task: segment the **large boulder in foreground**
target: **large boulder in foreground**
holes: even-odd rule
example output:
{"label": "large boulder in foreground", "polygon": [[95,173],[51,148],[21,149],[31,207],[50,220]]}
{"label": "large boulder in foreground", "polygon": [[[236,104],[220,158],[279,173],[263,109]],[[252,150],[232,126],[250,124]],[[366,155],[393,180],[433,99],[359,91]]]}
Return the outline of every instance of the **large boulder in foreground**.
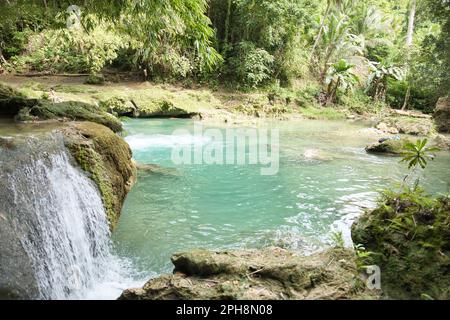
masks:
{"label": "large boulder in foreground", "polygon": [[440,98],[437,103],[434,113],[434,117],[438,132],[445,132],[449,133],[450,131],[450,98],[446,97],[448,98]]}
{"label": "large boulder in foreground", "polygon": [[359,277],[355,261],[355,254],[350,250],[338,248],[309,256],[299,256],[280,248],[268,248],[263,250],[241,251],[225,251],[219,252],[203,250],[196,250],[172,255],[172,261],[175,267],[174,274],[162,276],[148,281],[143,288],[125,290],[119,299],[126,300],[157,300],[180,299],[184,300],[199,299],[213,300],[218,299],[234,300],[249,299],[255,300],[268,299],[341,299],[378,298],[377,292],[366,290],[365,285]]}
{"label": "large boulder in foreground", "polygon": [[136,171],[135,164],[132,160],[132,153],[130,147],[123,139],[108,128],[100,124],[89,122],[74,122],[63,128],[62,131],[66,138],[66,145],[82,169],[88,173],[97,185],[101,194],[110,224],[111,229],[114,228],[119,218],[123,203],[127,194],[136,180]]}
{"label": "large boulder in foreground", "polygon": [[386,194],[377,208],[362,215],[352,227],[352,238],[355,244],[362,244],[368,252],[373,252],[365,263],[378,265],[381,270],[381,285],[383,292],[388,298],[399,299],[450,299],[450,201],[448,197],[440,198],[432,198],[419,191],[410,193]]}

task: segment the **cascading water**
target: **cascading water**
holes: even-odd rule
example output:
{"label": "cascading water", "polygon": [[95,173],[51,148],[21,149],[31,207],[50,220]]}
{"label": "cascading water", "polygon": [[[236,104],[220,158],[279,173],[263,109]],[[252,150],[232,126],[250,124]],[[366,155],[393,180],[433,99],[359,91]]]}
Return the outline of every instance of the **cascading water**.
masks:
{"label": "cascading water", "polygon": [[[47,141],[30,138],[25,143],[27,150],[0,151],[0,164],[2,168],[0,175],[0,187],[2,191],[0,209],[20,243],[25,253],[29,260],[37,293],[33,298],[52,299],[113,298],[118,296],[122,290],[130,284],[122,274],[127,271],[125,264],[111,253],[110,233],[101,198],[93,182],[71,162],[71,158],[65,148],[62,138],[54,134]],[[13,260],[10,254],[4,262]]]}

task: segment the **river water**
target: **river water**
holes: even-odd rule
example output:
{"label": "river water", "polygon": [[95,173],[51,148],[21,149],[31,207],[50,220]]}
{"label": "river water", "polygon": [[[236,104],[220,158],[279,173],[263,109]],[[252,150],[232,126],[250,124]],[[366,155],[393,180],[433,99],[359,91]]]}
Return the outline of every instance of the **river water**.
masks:
{"label": "river water", "polygon": [[[134,119],[125,122],[126,140],[132,148],[135,160],[140,164],[151,165],[150,170],[139,170],[138,182],[128,195],[116,230],[110,234],[100,196],[95,185],[75,163],[64,146],[62,135],[49,132],[58,125],[18,125],[0,122],[0,136],[13,136],[18,143],[14,148],[0,148],[0,276],[0,286],[14,284],[27,295],[42,299],[115,299],[126,288],[141,286],[151,277],[172,271],[170,256],[174,252],[198,248],[218,249],[255,248],[277,245],[305,255],[332,245],[331,236],[336,231],[342,232],[347,245],[351,245],[350,225],[364,209],[374,207],[380,190],[395,187],[408,171],[395,157],[366,154],[364,147],[380,138],[363,124],[347,122],[319,121],[273,122],[257,127],[237,128],[214,125],[200,125],[192,120]],[[426,190],[432,194],[448,193],[450,182],[450,153],[441,151],[425,170],[416,172]],[[254,139],[241,140],[243,147],[229,135],[243,133]],[[193,163],[180,163],[180,159],[189,159]],[[256,154],[255,163],[248,163]]]}
{"label": "river water", "polygon": [[[279,143],[271,148],[279,147],[279,169],[276,175],[261,175],[261,165],[203,164],[176,164],[172,158],[173,148],[183,146],[200,147],[204,150],[214,144],[225,152],[232,142],[226,139],[225,127],[218,128],[224,139],[188,135],[194,132],[194,122],[190,120],[128,120],[125,124],[127,134],[125,138],[132,148],[135,160],[139,163],[160,165],[154,172],[140,172],[138,182],[127,198],[119,224],[113,235],[116,254],[132,261],[140,277],[144,278],[172,271],[170,256],[174,252],[196,248],[220,249],[237,248],[257,248],[269,245],[276,245],[302,253],[310,253],[330,245],[332,232],[341,231],[347,244],[351,245],[349,226],[362,211],[375,205],[380,190],[389,187],[395,187],[407,172],[405,164],[395,157],[367,154],[364,149],[366,145],[376,141],[379,137],[362,124],[340,121],[319,121],[275,122],[262,127],[279,130]],[[435,193],[448,193],[450,182],[450,153],[439,153],[437,159],[429,164],[425,171],[417,173],[427,191]],[[189,130],[184,135],[179,129]]]}

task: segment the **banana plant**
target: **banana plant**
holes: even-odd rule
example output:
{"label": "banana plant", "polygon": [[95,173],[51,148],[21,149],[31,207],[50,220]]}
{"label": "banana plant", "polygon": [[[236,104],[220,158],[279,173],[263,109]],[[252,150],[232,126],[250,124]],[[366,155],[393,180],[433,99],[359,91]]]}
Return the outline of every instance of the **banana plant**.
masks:
{"label": "banana plant", "polygon": [[327,85],[327,104],[334,103],[336,99],[339,90],[345,92],[354,88],[352,87],[359,82],[358,77],[354,74],[352,70],[354,66],[353,64],[349,64],[346,60],[342,59],[336,63],[331,66],[328,71],[325,81]]}
{"label": "banana plant", "polygon": [[384,101],[386,96],[387,87],[388,79],[394,79],[400,81],[404,79],[405,75],[405,70],[402,68],[390,63],[382,62],[382,63],[370,61],[369,66],[370,74],[367,81],[366,91],[374,100],[379,101]]}

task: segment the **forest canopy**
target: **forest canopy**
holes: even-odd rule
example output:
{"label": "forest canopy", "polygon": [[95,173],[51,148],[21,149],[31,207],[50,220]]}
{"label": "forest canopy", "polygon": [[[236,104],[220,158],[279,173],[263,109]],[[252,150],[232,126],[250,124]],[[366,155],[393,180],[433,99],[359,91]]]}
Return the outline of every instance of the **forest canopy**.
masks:
{"label": "forest canopy", "polygon": [[366,104],[371,100],[395,108],[419,109],[428,112],[432,111],[438,98],[448,95],[450,83],[450,0],[361,0],[120,0],[109,1],[21,0],[5,0],[0,2],[0,70],[19,73],[34,72],[65,72],[99,74],[106,69],[146,72],[152,81],[190,81],[214,86],[222,85],[241,90],[281,90],[285,88],[303,90],[303,96],[328,106],[343,103]]}

